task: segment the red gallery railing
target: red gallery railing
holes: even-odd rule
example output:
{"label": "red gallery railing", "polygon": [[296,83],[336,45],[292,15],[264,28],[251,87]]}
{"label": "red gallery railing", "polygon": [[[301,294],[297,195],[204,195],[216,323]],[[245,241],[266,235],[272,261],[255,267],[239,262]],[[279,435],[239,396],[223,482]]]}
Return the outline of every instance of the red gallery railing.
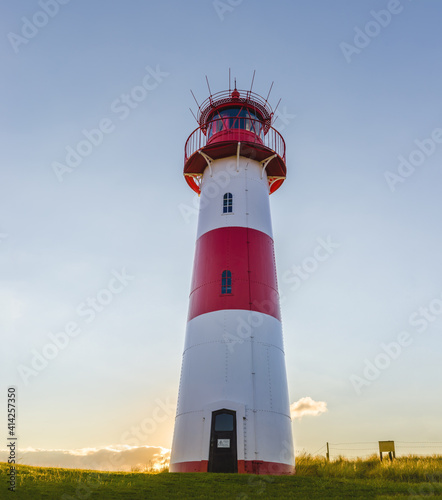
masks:
{"label": "red gallery railing", "polygon": [[199,127],[192,132],[188,138],[185,145],[185,163],[196,152],[205,146],[218,143],[235,141],[245,143],[252,143],[260,146],[264,146],[280,156],[285,164],[285,141],[279,132],[274,127],[269,127],[267,133],[264,133],[264,126],[262,121],[254,119],[241,117],[234,118],[229,117],[225,118],[219,118],[209,121],[204,128]]}

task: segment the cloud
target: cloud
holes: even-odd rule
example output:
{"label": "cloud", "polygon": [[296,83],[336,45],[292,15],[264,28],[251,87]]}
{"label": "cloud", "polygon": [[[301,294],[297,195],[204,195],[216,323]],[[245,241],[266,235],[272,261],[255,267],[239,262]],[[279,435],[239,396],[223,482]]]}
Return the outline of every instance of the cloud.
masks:
{"label": "cloud", "polygon": [[[170,453],[169,449],[157,446],[134,446],[119,445],[102,448],[89,448],[73,450],[67,450],[57,449],[53,450],[35,449],[31,448],[19,450],[17,457],[17,462],[21,464],[48,467],[76,468],[97,470],[116,471],[124,471],[154,469],[160,470],[169,465]],[[8,451],[0,450],[0,461],[7,461]]]}
{"label": "cloud", "polygon": [[302,419],[303,416],[317,416],[328,411],[326,402],[320,401],[316,402],[310,397],[304,397],[290,405],[291,419]]}

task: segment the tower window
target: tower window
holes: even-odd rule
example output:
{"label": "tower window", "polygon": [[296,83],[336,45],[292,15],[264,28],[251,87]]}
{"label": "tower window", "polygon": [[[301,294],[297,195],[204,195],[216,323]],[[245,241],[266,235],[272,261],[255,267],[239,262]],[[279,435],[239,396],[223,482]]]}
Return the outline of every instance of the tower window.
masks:
{"label": "tower window", "polygon": [[231,413],[226,413],[228,412],[224,413],[218,413],[215,418],[215,431],[233,431],[234,429],[234,415]]}
{"label": "tower window", "polygon": [[231,294],[232,292],[232,278],[231,271],[225,269],[222,273],[222,282],[221,293],[224,294]]}
{"label": "tower window", "polygon": [[233,195],[230,193],[225,193],[223,199],[223,213],[232,213],[233,209]]}

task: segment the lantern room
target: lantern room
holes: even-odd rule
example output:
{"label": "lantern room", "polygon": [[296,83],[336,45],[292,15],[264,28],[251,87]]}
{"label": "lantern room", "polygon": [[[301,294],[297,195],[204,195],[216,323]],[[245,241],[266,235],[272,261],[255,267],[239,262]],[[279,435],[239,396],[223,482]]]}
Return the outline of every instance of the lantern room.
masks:
{"label": "lantern room", "polygon": [[249,91],[241,91],[236,89],[232,91],[226,91],[217,93],[210,96],[199,106],[198,119],[199,126],[189,137],[185,146],[185,158],[184,175],[187,182],[192,189],[199,194],[203,172],[215,159],[233,156],[238,158],[242,156],[261,162],[269,183],[269,195],[277,190],[285,179],[286,175],[285,152],[285,142],[277,130],[271,126],[274,114],[268,102],[256,93]]}

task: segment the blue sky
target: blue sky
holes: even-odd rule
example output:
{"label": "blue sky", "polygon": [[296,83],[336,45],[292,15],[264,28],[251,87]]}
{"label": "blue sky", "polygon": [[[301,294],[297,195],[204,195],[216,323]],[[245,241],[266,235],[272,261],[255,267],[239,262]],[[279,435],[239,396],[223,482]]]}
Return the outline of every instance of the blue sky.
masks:
{"label": "blue sky", "polygon": [[[0,15],[2,76],[0,223],[0,323],[2,342],[1,380],[3,388],[17,385],[19,446],[49,450],[100,449],[113,445],[170,447],[185,328],[197,220],[192,210],[196,199],[182,177],[184,142],[197,125],[188,108],[196,109],[189,88],[201,103],[208,95],[205,74],[214,92],[227,89],[229,66],[240,88],[248,89],[255,69],[254,90],[265,97],[273,80],[271,105],[282,99],[275,124],[286,140],[288,178],[271,200],[291,402],[307,397],[327,404],[327,412],[293,421],[296,450],[316,451],[327,442],[374,442],[385,439],[407,442],[442,441],[440,422],[442,403],[436,395],[441,375],[440,361],[442,317],[441,207],[440,196],[442,145],[437,131],[442,127],[441,109],[440,20],[442,8],[437,2],[387,1],[250,1],[89,2],[77,0],[49,5],[53,17],[42,15],[44,1],[5,2]],[[26,366],[70,323],[77,323],[78,333],[35,375],[21,376],[17,367]],[[57,177],[53,163],[66,164],[67,147],[75,149],[100,124],[106,129],[77,166]],[[321,242],[333,242],[327,260],[314,263],[315,249]],[[107,303],[88,315],[82,315],[88,300],[98,298]],[[403,331],[403,345],[386,353],[384,346],[396,342]],[[124,112],[120,110],[126,95],[138,97]],[[402,444],[402,452],[424,451]],[[398,171],[401,156],[409,165]],[[135,90],[148,81],[149,90]],[[133,432],[144,421],[144,432]]]}

